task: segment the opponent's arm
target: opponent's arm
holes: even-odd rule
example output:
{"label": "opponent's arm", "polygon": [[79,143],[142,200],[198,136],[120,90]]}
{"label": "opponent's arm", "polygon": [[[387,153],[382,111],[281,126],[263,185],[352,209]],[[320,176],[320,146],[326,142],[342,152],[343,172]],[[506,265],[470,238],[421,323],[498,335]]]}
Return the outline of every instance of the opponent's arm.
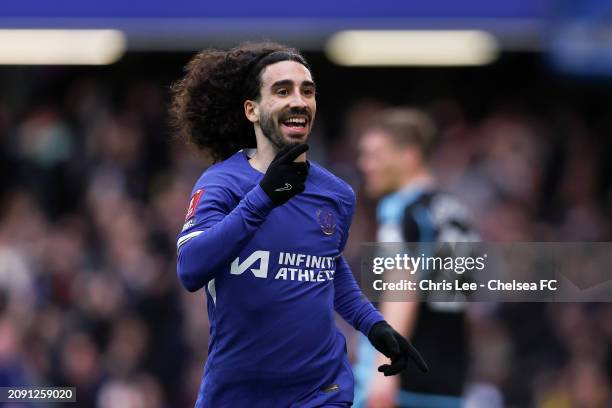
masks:
{"label": "opponent's arm", "polygon": [[[420,303],[416,301],[411,301],[401,302],[388,300],[391,294],[388,292],[383,295],[383,300],[378,304],[379,309],[394,332],[403,339],[409,339],[412,334],[420,308]],[[406,211],[403,222],[403,237],[405,242],[415,242],[419,241],[421,234],[420,229],[411,212]],[[382,367],[388,366],[384,359],[389,356],[381,351],[383,355],[379,355],[376,361],[376,365],[380,372]],[[383,381],[391,381],[391,379],[383,379],[381,378],[378,385],[382,391],[385,387],[381,385]],[[387,391],[391,388],[399,389],[399,382],[395,382],[394,387],[387,387]],[[413,347],[409,342],[409,347]]]}

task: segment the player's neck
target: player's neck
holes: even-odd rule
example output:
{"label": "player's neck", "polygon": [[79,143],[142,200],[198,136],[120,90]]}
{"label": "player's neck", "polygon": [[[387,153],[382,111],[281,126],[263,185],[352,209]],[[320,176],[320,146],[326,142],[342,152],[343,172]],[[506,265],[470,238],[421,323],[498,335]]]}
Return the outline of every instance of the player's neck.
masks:
{"label": "player's neck", "polygon": [[265,173],[276,155],[278,150],[271,142],[263,133],[259,127],[255,127],[255,131],[256,141],[257,148],[255,153],[250,160],[251,166],[260,172]]}
{"label": "player's neck", "polygon": [[267,149],[263,149],[258,146],[255,153],[249,161],[250,165],[257,170],[263,173],[265,173],[267,170],[275,155],[274,149],[269,151]]}
{"label": "player's neck", "polygon": [[262,133],[258,127],[255,127],[256,146],[257,146],[256,150],[254,154],[249,160],[250,165],[255,169],[262,173],[266,172],[270,164],[275,157],[276,151],[274,147]]}
{"label": "player's neck", "polygon": [[434,181],[433,176],[430,170],[426,168],[422,168],[417,171],[405,174],[407,175],[402,179],[398,190],[414,185],[431,185]]}

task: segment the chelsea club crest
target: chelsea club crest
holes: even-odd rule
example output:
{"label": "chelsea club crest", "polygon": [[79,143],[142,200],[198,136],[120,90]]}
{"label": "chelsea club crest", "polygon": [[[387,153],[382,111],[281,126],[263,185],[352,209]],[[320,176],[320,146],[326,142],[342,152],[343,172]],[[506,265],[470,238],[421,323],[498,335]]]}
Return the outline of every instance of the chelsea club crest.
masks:
{"label": "chelsea club crest", "polygon": [[323,233],[328,236],[333,234],[335,230],[336,225],[336,221],[334,215],[332,211],[326,208],[321,208],[316,211],[316,215],[317,221]]}

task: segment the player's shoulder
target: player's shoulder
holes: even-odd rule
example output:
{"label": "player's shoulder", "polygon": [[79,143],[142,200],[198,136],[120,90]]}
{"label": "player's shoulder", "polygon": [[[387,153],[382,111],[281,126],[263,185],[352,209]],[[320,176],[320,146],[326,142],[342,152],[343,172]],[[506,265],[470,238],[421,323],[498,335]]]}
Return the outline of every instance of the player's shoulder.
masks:
{"label": "player's shoulder", "polygon": [[349,184],[320,165],[312,161],[309,161],[310,165],[310,172],[312,183],[320,189],[326,194],[333,197],[336,197],[346,205],[354,205],[355,199],[355,192]]}
{"label": "player's shoulder", "polygon": [[246,185],[245,171],[240,162],[241,158],[238,153],[223,161],[216,163],[205,169],[194,185],[189,203],[184,225],[181,235],[188,235],[200,226],[207,226],[206,222],[219,221],[216,217],[230,212],[235,206],[241,197]]}
{"label": "player's shoulder", "polygon": [[451,193],[437,188],[424,191],[415,202],[408,206],[409,209],[414,207],[421,206],[428,207],[431,212],[438,218],[443,219],[454,218],[465,219],[469,219],[470,215],[468,209],[461,201],[461,200]]}
{"label": "player's shoulder", "polygon": [[205,169],[195,184],[193,190],[194,192],[200,189],[213,189],[234,190],[239,189],[247,177],[247,173],[243,170],[244,163],[243,152],[239,151],[225,160],[216,163]]}
{"label": "player's shoulder", "polygon": [[461,200],[453,194],[443,190],[437,189],[431,189],[422,194],[416,201],[406,208],[406,219],[409,214],[418,215],[421,209],[426,209],[432,223],[441,235],[446,235],[445,231],[458,229],[464,233],[472,233],[474,229],[473,216]]}

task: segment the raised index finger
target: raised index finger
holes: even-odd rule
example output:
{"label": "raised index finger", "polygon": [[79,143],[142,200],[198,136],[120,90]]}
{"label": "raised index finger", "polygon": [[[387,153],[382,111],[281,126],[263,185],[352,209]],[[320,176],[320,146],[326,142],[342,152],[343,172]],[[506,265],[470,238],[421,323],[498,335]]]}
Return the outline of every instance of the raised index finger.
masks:
{"label": "raised index finger", "polygon": [[308,151],[309,147],[307,144],[298,144],[293,146],[286,152],[282,152],[282,155],[275,161],[279,163],[288,163],[292,162],[299,156],[305,152]]}

